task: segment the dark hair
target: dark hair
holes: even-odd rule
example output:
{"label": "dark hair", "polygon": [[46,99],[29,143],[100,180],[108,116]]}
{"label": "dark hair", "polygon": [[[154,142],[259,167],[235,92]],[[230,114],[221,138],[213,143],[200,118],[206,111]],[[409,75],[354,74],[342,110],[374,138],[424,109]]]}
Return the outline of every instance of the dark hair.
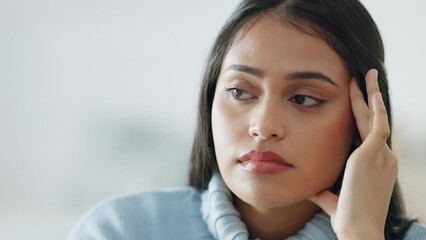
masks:
{"label": "dark hair", "polygon": [[[378,70],[379,76],[378,82],[388,114],[388,120],[392,129],[391,105],[389,97],[387,76],[384,64],[384,46],[378,28],[370,15],[361,3],[357,0],[319,0],[315,1],[309,0],[270,0],[266,1],[252,0],[244,0],[237,8],[225,24],[215,42],[208,59],[203,79],[199,103],[199,110],[196,131],[191,156],[191,162],[189,178],[189,184],[199,190],[206,189],[213,172],[218,169],[215,153],[211,122],[211,112],[216,85],[222,62],[233,42],[238,32],[248,24],[252,23],[267,14],[272,14],[280,20],[290,24],[302,32],[322,38],[344,61],[355,78],[365,97],[367,99],[366,88],[364,78],[369,69],[374,68]],[[396,183],[392,195],[385,226],[385,239],[402,239],[413,221],[406,218],[404,207],[398,183]],[[336,189],[340,189],[340,181],[338,180]],[[391,147],[391,136],[387,142]]]}

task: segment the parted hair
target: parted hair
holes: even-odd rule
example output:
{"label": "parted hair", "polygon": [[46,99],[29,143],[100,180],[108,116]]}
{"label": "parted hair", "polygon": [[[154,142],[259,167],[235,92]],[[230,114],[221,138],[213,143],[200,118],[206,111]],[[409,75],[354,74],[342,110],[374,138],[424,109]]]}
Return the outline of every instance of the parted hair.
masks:
{"label": "parted hair", "polygon": [[[300,31],[323,39],[340,57],[344,61],[363,93],[366,101],[367,96],[364,78],[368,70],[374,67],[378,72],[378,77],[379,88],[388,113],[389,124],[392,130],[392,117],[391,104],[389,96],[388,79],[384,63],[385,59],[383,42],[378,29],[373,19],[361,3],[357,0],[246,0],[241,2],[221,30],[208,57],[203,76],[199,100],[197,125],[190,159],[189,184],[200,191],[206,189],[213,172],[218,169],[216,158],[212,132],[211,113],[214,95],[217,81],[223,60],[238,33],[243,30],[247,30],[253,23],[267,14],[271,14],[284,23],[289,24]],[[384,234],[386,239],[402,239],[412,223],[406,216],[398,182],[394,186],[386,221]],[[335,184],[334,191],[339,191],[341,184],[341,176]],[[391,145],[391,134],[387,141],[389,148]]]}

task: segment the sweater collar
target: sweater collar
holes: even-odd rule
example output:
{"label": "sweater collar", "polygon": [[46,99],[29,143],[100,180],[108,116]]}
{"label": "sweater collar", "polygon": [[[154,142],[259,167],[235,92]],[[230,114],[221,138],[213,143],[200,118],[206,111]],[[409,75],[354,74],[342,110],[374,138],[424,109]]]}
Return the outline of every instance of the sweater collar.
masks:
{"label": "sweater collar", "polygon": [[[216,239],[248,240],[249,234],[245,224],[241,220],[239,212],[234,207],[232,203],[232,195],[219,173],[215,171],[209,183],[208,189],[203,192],[201,202],[201,209],[203,220],[207,223],[209,230]],[[335,240],[337,239],[331,226],[329,217],[324,213],[319,213],[312,218],[296,235],[289,238],[286,240]]]}

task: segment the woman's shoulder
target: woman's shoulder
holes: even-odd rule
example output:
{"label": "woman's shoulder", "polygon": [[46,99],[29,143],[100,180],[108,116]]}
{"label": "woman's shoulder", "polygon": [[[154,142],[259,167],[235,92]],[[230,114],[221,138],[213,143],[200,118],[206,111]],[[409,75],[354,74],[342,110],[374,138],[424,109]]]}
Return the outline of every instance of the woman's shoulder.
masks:
{"label": "woman's shoulder", "polygon": [[148,206],[154,208],[158,211],[174,210],[177,205],[181,206],[186,205],[190,206],[199,205],[200,201],[201,193],[197,191],[193,188],[188,186],[183,187],[166,189],[162,190],[152,190],[136,192],[134,193],[116,196],[102,201],[93,208],[93,210],[103,210],[112,209],[121,211],[129,209],[136,210],[145,211]]}
{"label": "woman's shoulder", "polygon": [[421,224],[418,222],[414,222],[410,227],[406,234],[404,239],[407,240],[415,240],[426,239],[426,226]]}
{"label": "woman's shoulder", "polygon": [[201,193],[190,187],[177,188],[158,191],[146,191],[114,197],[101,202],[91,209],[77,224],[68,237],[69,240],[80,239],[168,239],[172,236],[180,236],[187,239],[196,239],[192,236],[200,237],[200,239],[206,238],[209,234],[200,212],[201,200]]}

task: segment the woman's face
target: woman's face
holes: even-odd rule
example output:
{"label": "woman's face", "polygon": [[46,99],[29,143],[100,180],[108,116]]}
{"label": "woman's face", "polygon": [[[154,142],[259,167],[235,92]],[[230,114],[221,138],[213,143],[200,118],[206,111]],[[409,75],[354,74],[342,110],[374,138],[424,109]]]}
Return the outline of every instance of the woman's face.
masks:
{"label": "woman's face", "polygon": [[342,60],[322,39],[305,34],[271,17],[264,17],[259,20],[246,32],[238,36],[223,60],[212,107],[212,128],[216,155],[220,171],[226,184],[237,197],[252,205],[260,207],[272,207],[287,206],[301,201],[333,185],[341,172],[354,137],[354,123],[349,96],[349,87],[350,73]]}

